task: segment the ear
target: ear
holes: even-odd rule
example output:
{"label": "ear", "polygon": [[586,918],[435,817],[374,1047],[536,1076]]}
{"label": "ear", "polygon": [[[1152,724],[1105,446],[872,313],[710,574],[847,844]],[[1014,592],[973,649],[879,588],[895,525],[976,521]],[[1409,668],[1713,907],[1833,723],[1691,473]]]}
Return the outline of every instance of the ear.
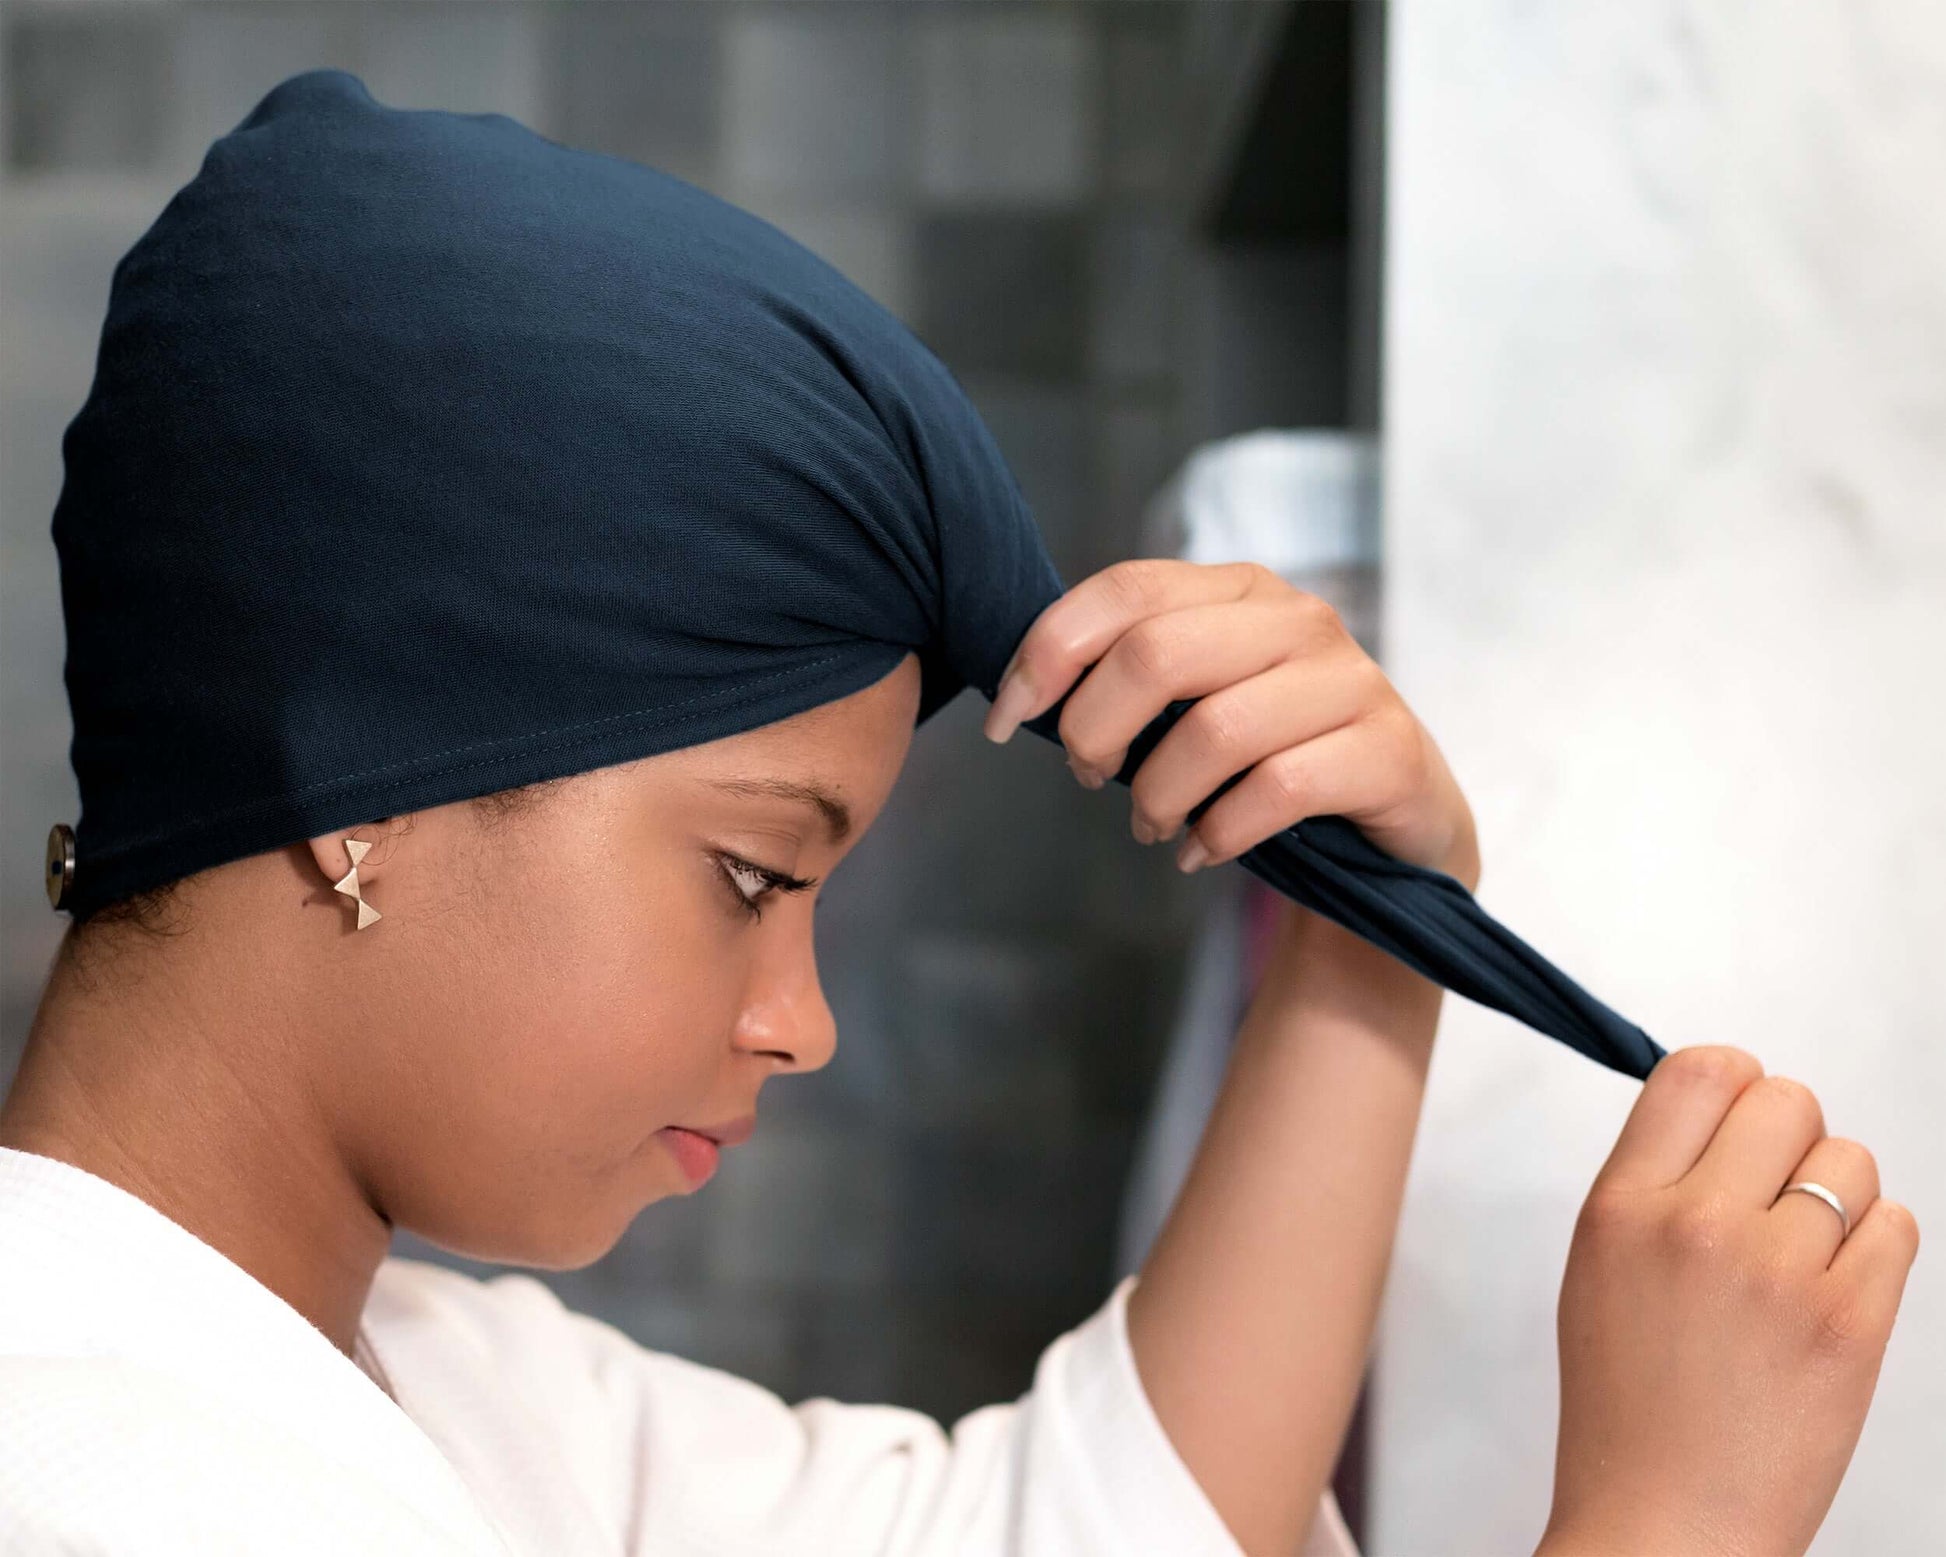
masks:
{"label": "ear", "polygon": [[[379,878],[386,851],[372,852],[375,840],[359,836],[374,831],[377,825],[360,825],[335,830],[308,840],[308,845],[317,868],[328,883],[334,885],[343,880],[354,867],[358,868],[361,886]],[[375,819],[380,824],[390,821],[390,817]]]}

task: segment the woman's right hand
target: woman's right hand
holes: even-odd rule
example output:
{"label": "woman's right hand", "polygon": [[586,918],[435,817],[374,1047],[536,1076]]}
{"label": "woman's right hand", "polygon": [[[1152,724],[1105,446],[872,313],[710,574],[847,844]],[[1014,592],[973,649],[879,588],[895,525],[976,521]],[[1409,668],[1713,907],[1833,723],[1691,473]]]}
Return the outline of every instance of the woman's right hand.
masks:
{"label": "woman's right hand", "polygon": [[[1918,1240],[1916,1221],[1902,1205],[1880,1197],[1875,1159],[1856,1142],[1826,1136],[1818,1099],[1801,1083],[1764,1075],[1757,1059],[1737,1048],[1700,1045],[1669,1054],[1653,1070],[1577,1221],[1558,1310],[1561,1410],[1553,1509],[1538,1557],[1784,1557],[1805,1552],[1836,1493],[1862,1427]],[[1841,1198],[1852,1220],[1848,1238],[1836,1211],[1806,1192],[1779,1193],[1801,1178],[1823,1184]]]}

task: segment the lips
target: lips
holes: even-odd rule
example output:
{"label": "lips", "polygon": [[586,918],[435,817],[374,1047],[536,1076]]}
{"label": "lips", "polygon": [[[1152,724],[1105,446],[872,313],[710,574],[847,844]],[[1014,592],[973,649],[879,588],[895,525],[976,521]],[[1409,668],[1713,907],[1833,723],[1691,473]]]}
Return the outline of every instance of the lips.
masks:
{"label": "lips", "polygon": [[675,1127],[706,1138],[723,1147],[739,1145],[747,1141],[753,1133],[756,1121],[754,1115],[746,1115],[721,1125],[705,1126],[683,1126]]}
{"label": "lips", "polygon": [[667,1127],[657,1132],[657,1137],[664,1141],[692,1187],[698,1187],[713,1175],[719,1159],[719,1146],[712,1138],[681,1127]]}
{"label": "lips", "polygon": [[655,1132],[665,1143],[694,1189],[707,1181],[716,1170],[721,1149],[739,1144],[749,1139],[755,1125],[755,1115],[747,1115],[724,1124],[705,1127],[670,1126]]}

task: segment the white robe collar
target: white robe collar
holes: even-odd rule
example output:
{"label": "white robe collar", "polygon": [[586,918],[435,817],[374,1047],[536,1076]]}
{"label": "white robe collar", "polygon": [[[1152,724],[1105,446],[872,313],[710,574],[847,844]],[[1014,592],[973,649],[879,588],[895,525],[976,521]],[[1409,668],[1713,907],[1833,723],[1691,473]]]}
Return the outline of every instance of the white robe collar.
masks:
{"label": "white robe collar", "polygon": [[396,1498],[450,1537],[461,1550],[503,1557],[510,1548],[434,1440],[300,1313],[219,1252],[142,1200],[101,1178],[56,1159],[0,1147],[0,1315],[0,1355],[34,1358],[112,1357],[172,1375],[247,1418],[253,1416],[317,1448],[323,1469],[349,1477],[347,1490]]}

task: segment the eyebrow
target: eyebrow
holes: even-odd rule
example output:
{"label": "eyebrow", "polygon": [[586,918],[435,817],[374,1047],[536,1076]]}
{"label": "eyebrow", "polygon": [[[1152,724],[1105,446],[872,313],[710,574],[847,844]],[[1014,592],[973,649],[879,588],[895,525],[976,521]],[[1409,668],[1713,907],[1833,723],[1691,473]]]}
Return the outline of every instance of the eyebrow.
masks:
{"label": "eyebrow", "polygon": [[745,777],[716,781],[715,787],[727,793],[751,797],[779,798],[810,806],[822,816],[830,842],[834,844],[842,843],[852,831],[852,816],[845,802],[829,790],[817,784],[764,777]]}

